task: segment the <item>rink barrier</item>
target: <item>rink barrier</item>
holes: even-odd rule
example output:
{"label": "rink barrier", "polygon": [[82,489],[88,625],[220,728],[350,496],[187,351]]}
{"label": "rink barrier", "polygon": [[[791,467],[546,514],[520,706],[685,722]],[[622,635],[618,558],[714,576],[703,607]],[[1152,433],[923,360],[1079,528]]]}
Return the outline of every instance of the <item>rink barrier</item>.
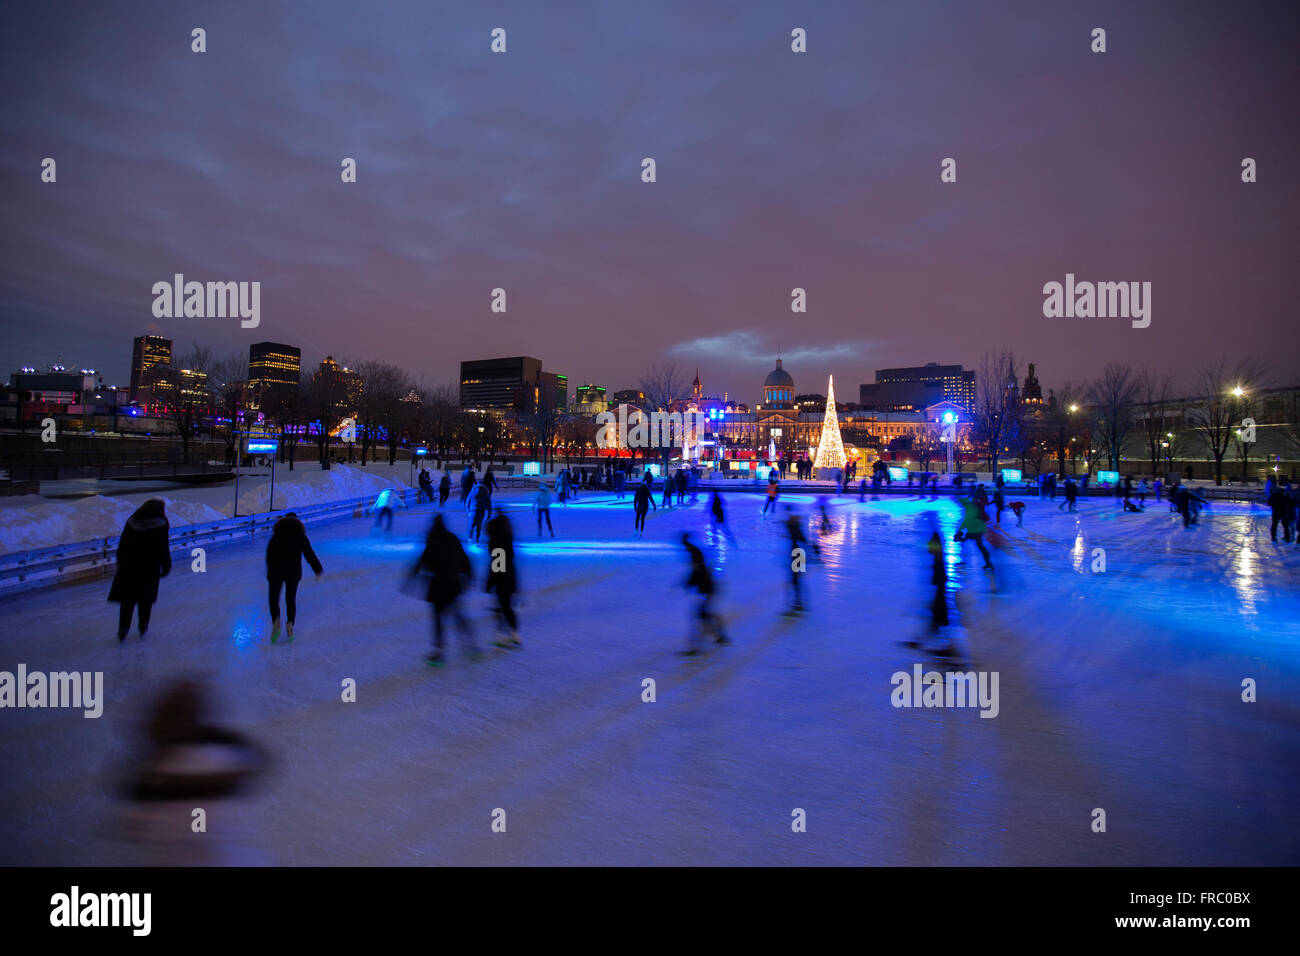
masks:
{"label": "rink barrier", "polygon": [[[35,589],[83,580],[105,577],[113,573],[119,536],[114,535],[80,542],[0,555],[0,597]],[[291,510],[307,526],[341,519],[363,517],[374,501],[374,495],[361,498],[343,499],[318,505],[287,508],[278,511],[170,528],[169,547],[175,562],[189,561],[191,549],[252,540],[260,534],[269,533],[275,522]],[[395,490],[408,507],[416,502],[418,491],[414,489]]]}

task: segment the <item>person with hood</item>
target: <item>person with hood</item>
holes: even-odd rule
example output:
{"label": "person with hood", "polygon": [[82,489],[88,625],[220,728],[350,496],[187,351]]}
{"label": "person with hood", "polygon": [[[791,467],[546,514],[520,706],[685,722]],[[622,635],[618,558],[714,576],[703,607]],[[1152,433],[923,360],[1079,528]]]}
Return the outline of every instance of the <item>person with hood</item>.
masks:
{"label": "person with hood", "polygon": [[765,501],[762,515],[766,516],[770,508],[775,515],[779,496],[779,482],[774,468],[769,474]]}
{"label": "person with hood", "polygon": [[518,636],[518,618],[513,606],[513,599],[518,590],[518,582],[513,544],[513,529],[507,516],[501,511],[487,523],[489,561],[486,585],[487,594],[496,593],[502,626],[509,629],[509,634],[495,642],[496,646],[508,649],[518,649],[522,646]]}
{"label": "person with hood", "polygon": [[684,532],[680,539],[687,552],[690,568],[684,587],[700,594],[700,601],[696,608],[694,616],[699,623],[692,630],[688,647],[682,654],[693,655],[700,653],[700,644],[706,635],[712,634],[717,645],[726,645],[731,643],[724,630],[722,619],[709,608],[715,593],[713,576],[700,548],[693,543],[689,534]]}
{"label": "person with hood", "polygon": [[480,539],[483,523],[491,514],[492,509],[491,502],[491,494],[485,481],[479,483],[471,496],[472,510],[471,525],[468,538],[476,542]]}
{"label": "person with hood", "polygon": [[271,642],[276,644],[281,630],[279,599],[281,588],[285,593],[286,619],[286,634],[289,640],[293,640],[296,615],[296,592],[302,577],[302,559],[306,558],[317,578],[323,573],[323,567],[313,550],[303,524],[293,511],[276,521],[266,551],[268,599],[272,622]]}
{"label": "person with hood", "polygon": [[441,666],[445,663],[444,652],[444,615],[450,614],[473,656],[480,654],[471,627],[457,603],[465,585],[472,580],[472,568],[468,558],[458,539],[446,528],[441,515],[437,515],[427,537],[425,546],[410,574],[411,579],[423,572],[429,575],[425,598],[433,607],[434,632],[432,649],[426,660],[432,666]]}
{"label": "person with hood", "polygon": [[438,486],[438,503],[439,509],[443,508],[449,497],[451,488],[451,481],[449,472],[444,471]]}
{"label": "person with hood", "polygon": [[384,522],[386,532],[391,532],[393,525],[393,510],[394,506],[402,508],[406,507],[400,495],[396,493],[390,488],[384,488],[378,495],[370,510],[376,517],[374,528],[378,528]]}
{"label": "person with hood", "polygon": [[551,521],[550,507],[551,497],[549,487],[544,479],[539,481],[532,505],[537,517],[538,537],[542,536],[542,522],[544,517],[551,537],[554,538],[554,533]]}
{"label": "person with hood", "polygon": [[419,497],[419,501],[428,500],[431,504],[434,499],[432,479],[426,468],[421,467],[418,478]]}
{"label": "person with hood", "polygon": [[1078,487],[1075,483],[1072,477],[1067,477],[1065,482],[1064,491],[1064,499],[1058,506],[1058,510],[1066,509],[1070,512],[1075,512],[1077,508]]}
{"label": "person with hood", "polygon": [[676,502],[679,507],[684,504],[685,496],[689,482],[689,478],[686,472],[683,468],[678,468],[675,474],[674,480],[677,495]]}
{"label": "person with hood", "polygon": [[165,503],[160,499],[148,499],[125,522],[116,554],[116,569],[108,600],[120,604],[118,634],[119,643],[125,640],[134,614],[138,612],[139,635],[142,639],[148,630],[152,606],[157,601],[159,579],[168,575],[172,565],[169,544],[169,523],[165,514]]}
{"label": "person with hood", "polygon": [[657,508],[647,484],[643,481],[638,483],[633,500],[635,519],[635,533],[639,536],[643,536],[646,517],[650,508]]}
{"label": "person with hood", "polygon": [[663,493],[660,506],[667,509],[672,507],[674,484],[673,477],[665,471],[663,478]]}
{"label": "person with hood", "polygon": [[490,493],[495,493],[499,486],[494,474],[492,466],[488,465],[483,477],[482,482],[487,488]]}
{"label": "person with hood", "polygon": [[474,485],[476,480],[474,472],[471,466],[466,465],[462,473],[460,481],[461,489],[461,503],[466,504],[468,500],[469,494]]}

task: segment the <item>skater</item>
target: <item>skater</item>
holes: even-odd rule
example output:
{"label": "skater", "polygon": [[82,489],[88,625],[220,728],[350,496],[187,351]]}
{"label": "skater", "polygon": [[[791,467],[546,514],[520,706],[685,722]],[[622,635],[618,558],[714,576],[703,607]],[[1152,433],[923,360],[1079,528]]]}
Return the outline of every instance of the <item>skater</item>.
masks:
{"label": "skater", "polygon": [[539,483],[531,508],[536,512],[538,538],[542,536],[542,521],[544,517],[551,537],[554,538],[554,533],[551,521],[550,508],[551,495],[546,482],[542,479]]}
{"label": "skater", "polygon": [[1072,477],[1067,477],[1064,489],[1064,499],[1058,507],[1058,511],[1068,507],[1068,512],[1074,512],[1078,509],[1076,505],[1078,493],[1078,489]]}
{"label": "skater", "polygon": [[1010,509],[1016,517],[1017,521],[1016,527],[1023,527],[1023,515],[1026,506],[1023,502],[1017,501],[1010,502]]}
{"label": "skater", "polygon": [[613,484],[617,500],[624,500],[625,496],[626,476],[624,470],[620,467],[613,473]]}
{"label": "skater", "polygon": [[495,492],[498,487],[498,483],[495,477],[492,466],[490,464],[483,475],[482,484],[486,486],[490,494]]}
{"label": "skater", "polygon": [[441,515],[436,515],[426,541],[425,548],[409,574],[412,579],[424,571],[430,575],[425,598],[433,607],[433,647],[426,660],[432,666],[444,665],[444,615],[451,615],[471,655],[476,658],[480,652],[474,639],[473,630],[457,603],[465,585],[472,580],[472,568],[463,548],[457,538],[445,526]]}
{"label": "skater", "polygon": [[461,489],[461,503],[465,505],[468,501],[469,494],[476,482],[476,477],[473,469],[470,465],[466,465],[462,473],[460,481]]}
{"label": "skater", "polygon": [[1153,483],[1153,488],[1155,495],[1156,502],[1161,504],[1164,485],[1162,479],[1158,477],[1155,477]]}
{"label": "skater", "polygon": [[805,612],[802,589],[802,577],[806,570],[807,557],[806,550],[807,539],[798,516],[792,512],[788,512],[785,523],[789,548],[785,558],[790,568],[792,593],[792,604],[786,615],[795,615]]}
{"label": "skater", "polygon": [[966,513],[958,527],[954,540],[961,541],[970,540],[975,542],[984,560],[984,570],[990,571],[994,570],[990,555],[983,541],[983,536],[987,529],[987,520],[983,510],[975,499],[971,499],[965,503]]}
{"label": "skater", "polygon": [[690,560],[690,570],[684,585],[687,589],[695,591],[701,596],[694,615],[698,623],[692,630],[691,637],[684,655],[694,655],[700,652],[700,644],[708,632],[713,634],[716,645],[728,645],[730,641],[724,630],[722,620],[710,607],[715,591],[713,577],[702,552],[691,540],[689,533],[682,533],[681,540]]}
{"label": "skater", "polygon": [[449,472],[444,471],[438,486],[438,506],[441,511],[450,495],[451,483]]}
{"label": "skater", "polygon": [[555,500],[559,503],[567,505],[568,489],[568,483],[565,471],[561,469],[556,475],[555,482]]}
{"label": "skater", "polygon": [[774,468],[769,474],[765,502],[762,514],[765,517],[770,508],[775,515],[777,507],[777,503],[779,496],[779,482]]}
{"label": "skater", "polygon": [[1145,510],[1145,503],[1148,492],[1148,482],[1144,477],[1140,482],[1138,488],[1139,501],[1138,503],[1141,510]]}
{"label": "skater", "polygon": [[635,534],[639,537],[643,536],[646,517],[650,508],[657,508],[652,495],[644,482],[640,482],[635,492],[633,501],[635,517]]}
{"label": "skater", "polygon": [[513,600],[518,588],[518,583],[513,545],[513,529],[507,516],[500,512],[487,523],[489,562],[486,586],[487,593],[496,593],[502,628],[510,632],[500,640],[494,642],[496,646],[511,649],[518,649],[522,646],[518,636],[518,619],[513,607]]}
{"label": "skater", "polygon": [[381,523],[385,523],[385,533],[391,532],[393,525],[393,509],[394,505],[402,508],[406,507],[400,495],[389,488],[385,488],[378,495],[370,510],[376,517],[374,528],[378,529]]}
{"label": "skater", "polygon": [[824,499],[818,499],[818,505],[820,516],[819,533],[823,535],[830,534],[833,530],[833,526],[828,516]]}
{"label": "skater", "polygon": [[1171,495],[1171,499],[1174,509],[1183,517],[1183,526],[1186,530],[1192,523],[1190,496],[1188,489],[1183,483],[1179,482],[1175,487]]}
{"label": "skater", "polygon": [[472,512],[470,529],[468,539],[476,542],[480,540],[483,522],[491,516],[491,494],[485,482],[480,482],[471,495]]}
{"label": "skater", "polygon": [[950,623],[946,592],[948,579],[943,540],[937,530],[932,532],[927,548],[931,558],[931,585],[935,588],[930,604],[930,623],[929,632],[932,637],[938,635],[941,629]]}
{"label": "skater", "polygon": [[673,496],[674,482],[666,472],[663,479],[663,492],[660,506],[666,508],[671,508]]}
{"label": "skater", "polygon": [[689,481],[688,477],[684,470],[680,468],[676,471],[674,479],[677,495],[677,505],[680,506],[684,504],[685,496]]}
{"label": "skater", "polygon": [[149,499],[142,504],[125,523],[116,553],[116,570],[107,600],[120,604],[118,634],[119,643],[124,641],[137,608],[139,635],[143,639],[149,627],[152,605],[156,602],[159,580],[170,572],[169,524],[165,514],[165,503],[160,499]]}
{"label": "skater", "polygon": [[726,523],[725,511],[720,493],[716,490],[712,492],[710,503],[712,537],[716,543],[724,537],[731,541],[733,545],[738,543]]}
{"label": "skater", "polygon": [[1284,541],[1289,544],[1292,540],[1293,532],[1292,518],[1294,506],[1290,492],[1289,482],[1284,479],[1281,483],[1275,486],[1266,500],[1271,512],[1271,540],[1276,543],[1279,523],[1281,523],[1284,531]]}
{"label": "skater", "polygon": [[266,551],[268,599],[272,622],[271,643],[277,643],[281,628],[279,600],[281,589],[285,591],[286,621],[286,637],[293,641],[296,615],[296,592],[302,577],[302,559],[306,558],[316,577],[322,576],[323,567],[313,550],[303,524],[293,511],[276,521]]}
{"label": "skater", "polygon": [[422,502],[426,499],[432,504],[434,496],[432,480],[427,469],[422,466],[418,477],[419,501]]}
{"label": "skater", "polygon": [[1000,527],[1001,519],[1001,515],[1006,508],[1004,485],[1003,479],[1000,475],[995,487],[994,500],[994,504],[996,511],[996,522]]}

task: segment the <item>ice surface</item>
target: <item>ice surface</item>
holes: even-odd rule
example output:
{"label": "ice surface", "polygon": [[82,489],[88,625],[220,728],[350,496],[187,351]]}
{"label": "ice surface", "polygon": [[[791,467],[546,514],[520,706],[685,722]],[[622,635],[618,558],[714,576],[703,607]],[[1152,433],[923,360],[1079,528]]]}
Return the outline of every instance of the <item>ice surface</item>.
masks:
{"label": "ice surface", "polygon": [[[982,574],[974,547],[951,541],[959,510],[950,500],[826,498],[833,529],[807,574],[810,614],[784,619],[789,550],[780,521],[759,518],[760,494],[724,496],[738,544],[705,548],[723,577],[719,603],[735,645],[681,659],[690,621],[680,532],[705,540],[706,505],[651,513],[644,539],[632,538],[632,505],[602,494],[552,508],[557,539],[537,539],[523,492],[497,496],[516,512],[523,649],[468,661],[454,641],[446,670],[426,668],[430,608],[398,587],[421,546],[431,509],[398,512],[391,536],[358,519],[310,529],[326,576],[302,582],[295,643],[270,645],[262,541],[210,550],[203,576],[181,563],[163,583],[148,638],[118,645],[107,580],[18,595],[0,603],[1,669],[104,671],[105,715],[96,721],[75,710],[0,710],[0,863],[243,862],[303,864],[1300,864],[1297,546],[1270,543],[1265,509],[1217,504],[1189,531],[1162,505],[1125,515],[1113,499],[1084,499],[1076,516],[1030,497],[1023,529],[1008,515],[992,537],[997,573]],[[149,697],[174,676],[205,673],[214,688],[217,722],[249,734],[270,749],[274,765],[260,787],[244,798],[210,802],[206,834],[190,834],[190,807],[126,807],[109,792],[138,750],[138,719]],[[977,709],[893,708],[891,674],[924,668],[998,671],[1000,714],[982,719]],[[957,640],[969,664],[948,663],[899,642],[924,633],[931,590],[926,542],[933,524],[942,530],[951,561]],[[465,603],[486,646],[494,633],[482,584],[488,554],[471,545],[477,580]],[[1258,703],[1241,702],[1243,678],[1258,682]],[[357,680],[357,703],[340,700],[344,678]],[[657,681],[657,702],[641,702],[643,678]],[[807,811],[807,833],[791,832],[793,809]],[[1106,810],[1107,832],[1091,831],[1093,808]],[[507,811],[506,833],[491,832],[494,809]],[[464,512],[447,507],[453,529],[464,532]],[[811,516],[818,498],[791,496]]]}

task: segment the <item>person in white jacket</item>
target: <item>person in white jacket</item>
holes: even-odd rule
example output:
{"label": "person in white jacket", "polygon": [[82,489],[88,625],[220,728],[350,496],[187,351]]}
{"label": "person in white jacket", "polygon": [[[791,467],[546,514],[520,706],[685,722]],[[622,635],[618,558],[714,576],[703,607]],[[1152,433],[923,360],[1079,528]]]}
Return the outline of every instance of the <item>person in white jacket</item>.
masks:
{"label": "person in white jacket", "polygon": [[386,523],[385,532],[391,532],[393,524],[393,511],[394,505],[402,508],[406,507],[400,495],[396,494],[393,489],[385,488],[380,492],[370,510],[376,517],[375,528],[379,527],[381,523]]}
{"label": "person in white jacket", "polygon": [[554,531],[551,523],[550,510],[551,495],[546,482],[540,481],[532,505],[537,517],[538,537],[542,535],[542,521],[544,516],[550,536],[554,539]]}

